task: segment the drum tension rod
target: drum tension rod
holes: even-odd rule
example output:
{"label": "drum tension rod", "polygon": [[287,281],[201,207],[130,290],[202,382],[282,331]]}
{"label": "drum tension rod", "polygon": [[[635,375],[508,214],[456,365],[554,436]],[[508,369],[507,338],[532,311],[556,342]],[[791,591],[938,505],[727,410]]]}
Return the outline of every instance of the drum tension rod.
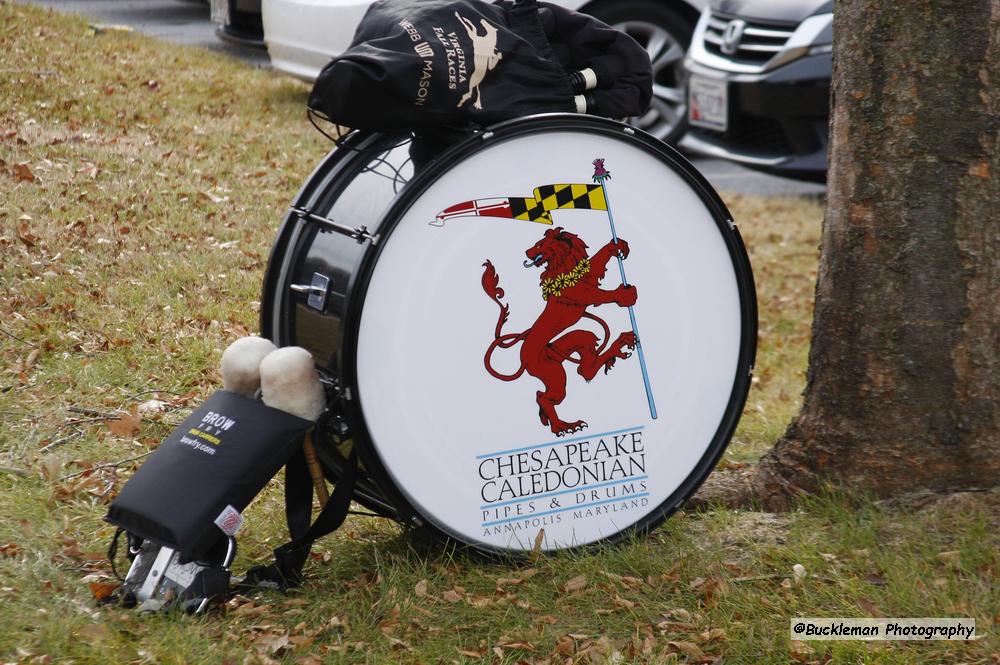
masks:
{"label": "drum tension rod", "polygon": [[362,244],[366,239],[374,245],[378,243],[379,238],[378,234],[371,234],[365,226],[355,227],[348,226],[298,207],[293,206],[289,209],[301,219],[318,223],[332,230],[355,239]]}

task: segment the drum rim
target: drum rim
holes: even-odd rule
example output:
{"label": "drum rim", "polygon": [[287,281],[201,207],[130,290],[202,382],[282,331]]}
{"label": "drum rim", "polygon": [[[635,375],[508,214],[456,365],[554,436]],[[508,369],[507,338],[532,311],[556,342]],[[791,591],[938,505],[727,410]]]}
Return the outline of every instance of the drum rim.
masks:
{"label": "drum rim", "polygon": [[[410,207],[438,177],[481,149],[485,141],[494,143],[534,134],[565,130],[574,130],[607,136],[615,135],[667,163],[695,192],[708,209],[722,236],[732,263],[740,304],[741,335],[735,375],[726,407],[713,436],[695,467],[670,495],[636,522],[617,532],[589,543],[555,549],[550,551],[576,551],[620,542],[651,531],[682,506],[700,487],[723,455],[736,429],[748,396],[755,362],[757,335],[757,302],[752,270],[743,240],[728,210],[715,190],[695,167],[675,149],[645,132],[613,120],[583,115],[556,113],[535,115],[499,123],[473,135],[448,149],[413,177],[387,208],[378,227],[379,238],[385,239],[392,233]],[[507,556],[527,555],[527,551],[469,541],[450,531],[416,508],[394,481],[374,442],[365,420],[358,384],[357,359],[360,323],[369,285],[385,242],[368,247],[346,291],[351,295],[343,320],[343,344],[340,354],[342,411],[367,472],[409,523],[427,530],[438,539],[489,554]]]}

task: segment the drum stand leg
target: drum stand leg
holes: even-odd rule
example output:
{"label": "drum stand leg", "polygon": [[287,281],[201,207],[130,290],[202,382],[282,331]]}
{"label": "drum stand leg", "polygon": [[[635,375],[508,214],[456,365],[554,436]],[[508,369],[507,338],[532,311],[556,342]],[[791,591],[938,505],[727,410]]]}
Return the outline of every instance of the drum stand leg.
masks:
{"label": "drum stand leg", "polygon": [[309,471],[321,509],[328,503],[329,496],[323,472],[317,457],[311,431],[306,433],[303,445],[303,450]]}

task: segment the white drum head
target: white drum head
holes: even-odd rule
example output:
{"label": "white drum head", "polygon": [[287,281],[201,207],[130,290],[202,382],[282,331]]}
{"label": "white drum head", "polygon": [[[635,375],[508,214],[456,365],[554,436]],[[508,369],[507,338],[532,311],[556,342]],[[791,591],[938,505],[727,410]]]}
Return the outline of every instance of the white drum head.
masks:
{"label": "white drum head", "polygon": [[[356,355],[357,399],[375,452],[394,485],[426,521],[463,542],[495,550],[530,550],[542,528],[544,550],[590,544],[672,511],[679,487],[698,483],[725,446],[743,401],[748,378],[746,295],[725,234],[729,231],[678,167],[609,129],[602,133],[566,129],[483,142],[482,148],[463,156],[411,203],[392,232],[383,235],[361,311]],[[620,264],[634,290],[623,289],[618,257],[612,251],[610,214],[630,253]],[[598,157],[611,175],[602,188],[593,178]],[[642,345],[631,349],[632,316]],[[510,310],[497,336],[502,304]],[[541,254],[540,265],[524,265]]]}

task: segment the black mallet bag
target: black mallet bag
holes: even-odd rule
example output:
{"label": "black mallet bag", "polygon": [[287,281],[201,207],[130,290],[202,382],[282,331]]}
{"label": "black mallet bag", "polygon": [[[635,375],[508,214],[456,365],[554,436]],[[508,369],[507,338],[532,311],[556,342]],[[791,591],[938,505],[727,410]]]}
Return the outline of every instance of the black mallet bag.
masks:
{"label": "black mallet bag", "polygon": [[216,521],[229,506],[241,512],[257,494],[300,447],[305,433],[313,423],[231,392],[219,391],[213,395],[168,436],[125,485],[108,510],[107,521],[137,536],[181,552],[186,560],[198,559],[225,537]]}

